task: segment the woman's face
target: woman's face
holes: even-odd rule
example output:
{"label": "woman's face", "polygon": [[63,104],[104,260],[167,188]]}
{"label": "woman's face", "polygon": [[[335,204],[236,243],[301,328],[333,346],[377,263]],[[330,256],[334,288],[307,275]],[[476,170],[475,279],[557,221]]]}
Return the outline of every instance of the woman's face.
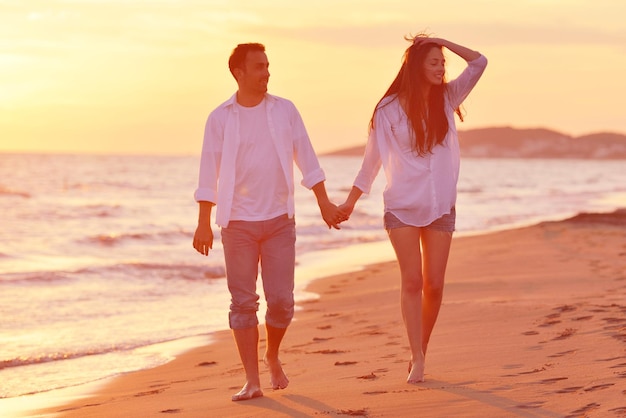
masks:
{"label": "woman's face", "polygon": [[426,55],[423,66],[423,77],[426,82],[432,85],[438,85],[442,83],[445,72],[445,60],[440,47],[432,46]]}

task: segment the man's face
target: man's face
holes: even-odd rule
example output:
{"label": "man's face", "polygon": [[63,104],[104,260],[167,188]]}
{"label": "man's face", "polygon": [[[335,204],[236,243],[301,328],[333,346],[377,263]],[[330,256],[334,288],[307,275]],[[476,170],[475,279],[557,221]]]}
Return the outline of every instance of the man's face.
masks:
{"label": "man's face", "polygon": [[238,69],[237,80],[240,90],[245,93],[258,94],[265,94],[267,91],[267,87],[270,75],[269,70],[269,63],[266,54],[260,51],[252,51],[247,54],[243,69]]}

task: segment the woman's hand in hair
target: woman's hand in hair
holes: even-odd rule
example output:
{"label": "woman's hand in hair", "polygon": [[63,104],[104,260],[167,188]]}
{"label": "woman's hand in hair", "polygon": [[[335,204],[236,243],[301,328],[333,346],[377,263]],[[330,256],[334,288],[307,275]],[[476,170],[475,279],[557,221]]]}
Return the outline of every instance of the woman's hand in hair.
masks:
{"label": "woman's hand in hair", "polygon": [[418,46],[425,43],[433,43],[440,46],[444,47],[462,58],[468,62],[478,58],[481,54],[477,51],[468,48],[452,42],[442,38],[429,37],[423,34],[419,34],[413,37],[413,44]]}
{"label": "woman's hand in hair", "polygon": [[413,45],[418,45],[430,39],[427,34],[416,34],[418,35],[404,37],[407,41],[412,41]]}
{"label": "woman's hand in hair", "polygon": [[445,42],[445,40],[440,38],[430,37],[422,35],[418,35],[413,38],[413,43],[414,45],[418,45],[428,43],[432,43],[438,45],[443,46]]}

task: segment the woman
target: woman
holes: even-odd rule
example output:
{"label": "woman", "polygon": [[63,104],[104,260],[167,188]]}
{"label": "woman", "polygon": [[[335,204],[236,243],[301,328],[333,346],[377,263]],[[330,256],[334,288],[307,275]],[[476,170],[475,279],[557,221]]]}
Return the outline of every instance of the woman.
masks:
{"label": "woman", "polygon": [[[362,165],[347,199],[340,209],[347,215],[351,214],[357,201],[364,192],[368,194],[382,164],[387,182],[384,194],[384,224],[396,254],[401,274],[401,309],[411,351],[407,383],[416,383],[424,381],[424,364],[428,343],[441,305],[445,272],[455,221],[456,188],[460,163],[460,154],[454,116],[455,112],[461,119],[460,106],[479,79],[487,64],[487,59],[480,53],[444,39],[419,35],[409,39],[413,43],[406,51],[399,73],[374,110],[369,127],[369,137]],[[468,65],[459,77],[449,83],[445,81],[444,47],[465,60]]]}

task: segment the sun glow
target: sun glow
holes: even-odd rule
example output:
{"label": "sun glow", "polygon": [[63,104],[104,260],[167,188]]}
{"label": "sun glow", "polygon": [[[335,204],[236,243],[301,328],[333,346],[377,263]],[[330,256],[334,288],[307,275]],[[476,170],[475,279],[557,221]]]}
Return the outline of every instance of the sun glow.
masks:
{"label": "sun glow", "polygon": [[[568,2],[566,10],[560,0],[500,4],[447,0],[436,5],[376,0],[355,2],[322,0],[313,5],[284,0],[196,1],[85,1],[35,0],[27,2],[0,1],[0,150],[145,153],[198,153],[206,115],[237,88],[227,68],[227,57],[236,43],[254,41],[266,44],[271,65],[270,92],[293,100],[301,112],[316,148],[320,151],[363,143],[371,109],[397,72],[408,34],[424,31],[482,51],[490,60],[487,72],[466,103],[468,117],[460,129],[499,125],[542,126],[577,135],[597,131],[626,131],[618,91],[626,91],[626,54],[623,46],[626,34],[621,17],[626,15],[626,3],[600,0],[591,9],[585,0]],[[448,78],[453,78],[464,66],[448,55]]]}

